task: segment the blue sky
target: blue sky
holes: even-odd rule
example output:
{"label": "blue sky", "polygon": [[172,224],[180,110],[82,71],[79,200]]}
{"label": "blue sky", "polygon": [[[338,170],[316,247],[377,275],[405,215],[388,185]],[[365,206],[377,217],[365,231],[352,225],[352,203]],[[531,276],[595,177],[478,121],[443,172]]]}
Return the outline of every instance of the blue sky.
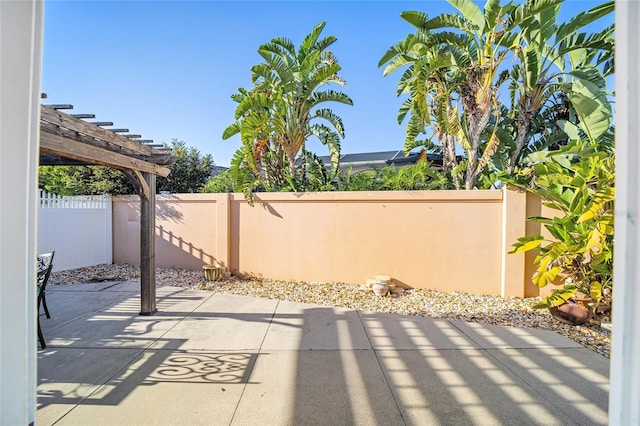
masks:
{"label": "blue sky", "polygon": [[[322,35],[338,37],[331,49],[338,58],[347,87],[341,89],[353,99],[354,106],[331,105],[343,119],[346,133],[341,152],[349,153],[403,149],[404,126],[398,124],[396,119],[401,100],[394,95],[400,73],[384,77],[377,63],[388,48],[411,32],[413,27],[400,18],[400,12],[408,10],[420,10],[432,16],[456,10],[445,1],[93,1],[71,1],[49,0],[45,4],[45,28],[42,91],[49,95],[44,104],[69,103],[74,105],[73,113],[95,113],[97,121],[113,121],[115,127],[123,127],[161,144],[178,138],[212,156],[217,165],[227,166],[239,143],[238,137],[222,141],[222,131],[233,122],[235,103],[229,98],[240,87],[251,87],[250,67],[262,61],[256,50],[260,45],[276,37],[285,36],[297,45],[313,26],[323,21],[327,23]],[[560,10],[564,17],[595,6],[601,1],[567,1]],[[316,141],[307,147],[320,155],[327,155],[326,149]]]}

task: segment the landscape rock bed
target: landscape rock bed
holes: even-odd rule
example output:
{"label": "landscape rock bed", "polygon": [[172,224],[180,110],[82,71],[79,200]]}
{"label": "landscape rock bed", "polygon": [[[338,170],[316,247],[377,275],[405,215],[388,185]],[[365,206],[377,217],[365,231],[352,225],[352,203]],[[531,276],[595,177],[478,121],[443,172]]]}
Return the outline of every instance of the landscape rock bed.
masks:
{"label": "landscape rock bed", "polygon": [[[243,279],[233,276],[215,281],[206,281],[202,271],[158,268],[156,272],[157,286],[174,286],[223,293],[282,300],[326,306],[342,307],[371,312],[387,312],[412,316],[459,320],[480,323],[555,331],[606,357],[610,357],[610,334],[593,321],[581,326],[569,326],[556,320],[545,310],[535,310],[530,307],[539,302],[540,298],[524,298],[473,295],[464,293],[448,293],[440,291],[423,289],[412,289],[382,297],[375,296],[371,291],[363,290],[360,286],[338,283],[297,282],[256,278]],[[97,266],[53,273],[48,285],[57,285],[112,281],[125,281],[140,280],[139,267],[123,264]]]}

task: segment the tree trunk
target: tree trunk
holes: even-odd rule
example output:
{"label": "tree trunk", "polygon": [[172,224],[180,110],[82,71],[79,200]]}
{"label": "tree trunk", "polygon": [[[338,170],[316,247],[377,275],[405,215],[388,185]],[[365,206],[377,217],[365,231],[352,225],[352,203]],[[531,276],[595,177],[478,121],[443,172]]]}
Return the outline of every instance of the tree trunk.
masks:
{"label": "tree trunk", "polygon": [[455,141],[452,135],[447,134],[443,134],[441,138],[443,145],[443,171],[447,172],[452,172],[453,179],[456,190],[461,189],[461,184],[460,177],[456,174],[454,175],[453,171],[458,165],[455,149]]}
{"label": "tree trunk", "polygon": [[527,131],[529,126],[527,122],[526,118],[519,117],[517,121],[517,130],[516,147],[514,152],[510,158],[508,169],[509,176],[511,175],[515,168],[517,161],[524,146]]}
{"label": "tree trunk", "polygon": [[480,144],[480,140],[482,132],[488,124],[491,110],[488,106],[483,110],[479,108],[471,114],[469,127],[470,143],[471,148],[468,153],[468,158],[467,173],[465,181],[465,188],[469,190],[474,188],[477,182],[477,176],[480,170],[477,170],[478,164],[478,149]]}
{"label": "tree trunk", "polygon": [[470,190],[474,188],[476,184],[477,180],[477,171],[476,169],[478,161],[477,147],[475,150],[472,145],[472,149],[468,153],[468,157],[467,172],[465,178],[465,189]]}
{"label": "tree trunk", "polygon": [[295,153],[293,154],[286,152],[289,164],[289,170],[290,176],[294,181],[295,179]]}
{"label": "tree trunk", "polygon": [[462,89],[462,94],[463,108],[468,112],[469,120],[469,144],[471,148],[467,154],[468,159],[467,172],[465,180],[465,188],[469,190],[474,188],[477,182],[478,149],[480,144],[481,135],[489,122],[491,114],[491,105],[494,94],[482,92],[482,85],[480,82],[484,76],[477,74],[477,70],[474,69],[469,73],[467,83]]}

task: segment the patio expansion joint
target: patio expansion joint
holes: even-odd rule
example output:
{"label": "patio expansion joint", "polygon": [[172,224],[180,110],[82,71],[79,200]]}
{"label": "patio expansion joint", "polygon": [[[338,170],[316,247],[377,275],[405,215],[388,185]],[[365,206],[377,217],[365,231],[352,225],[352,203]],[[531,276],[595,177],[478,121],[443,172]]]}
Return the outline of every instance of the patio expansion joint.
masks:
{"label": "patio expansion joint", "polygon": [[[276,315],[277,310],[281,300],[277,300],[268,325],[265,331],[256,354],[256,361],[251,364],[250,369],[247,374],[247,377],[251,377],[254,368],[257,362],[257,358],[263,353],[262,349],[267,335]],[[244,383],[235,407],[234,408],[233,413],[229,422],[229,425],[232,425],[237,413],[240,404],[242,400],[248,384],[248,379],[246,384]]]}
{"label": "patio expansion joint", "polygon": [[383,367],[382,362],[377,351],[374,346],[369,333],[367,329],[361,316],[360,310],[356,310],[356,313],[361,325],[363,328],[368,341],[374,356],[377,364],[384,379],[387,387],[392,397],[397,410],[402,420],[403,424],[407,425],[407,421],[404,416],[400,404],[392,387],[387,373]]}

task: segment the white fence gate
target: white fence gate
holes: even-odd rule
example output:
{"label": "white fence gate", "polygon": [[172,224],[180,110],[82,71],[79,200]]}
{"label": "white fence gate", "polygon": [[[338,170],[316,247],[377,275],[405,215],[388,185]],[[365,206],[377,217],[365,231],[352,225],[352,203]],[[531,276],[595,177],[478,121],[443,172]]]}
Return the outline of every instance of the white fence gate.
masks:
{"label": "white fence gate", "polygon": [[38,226],[38,253],[55,250],[54,265],[53,271],[64,270],[107,263],[112,263],[112,218],[111,199],[108,195],[66,197],[47,193],[41,190]]}

